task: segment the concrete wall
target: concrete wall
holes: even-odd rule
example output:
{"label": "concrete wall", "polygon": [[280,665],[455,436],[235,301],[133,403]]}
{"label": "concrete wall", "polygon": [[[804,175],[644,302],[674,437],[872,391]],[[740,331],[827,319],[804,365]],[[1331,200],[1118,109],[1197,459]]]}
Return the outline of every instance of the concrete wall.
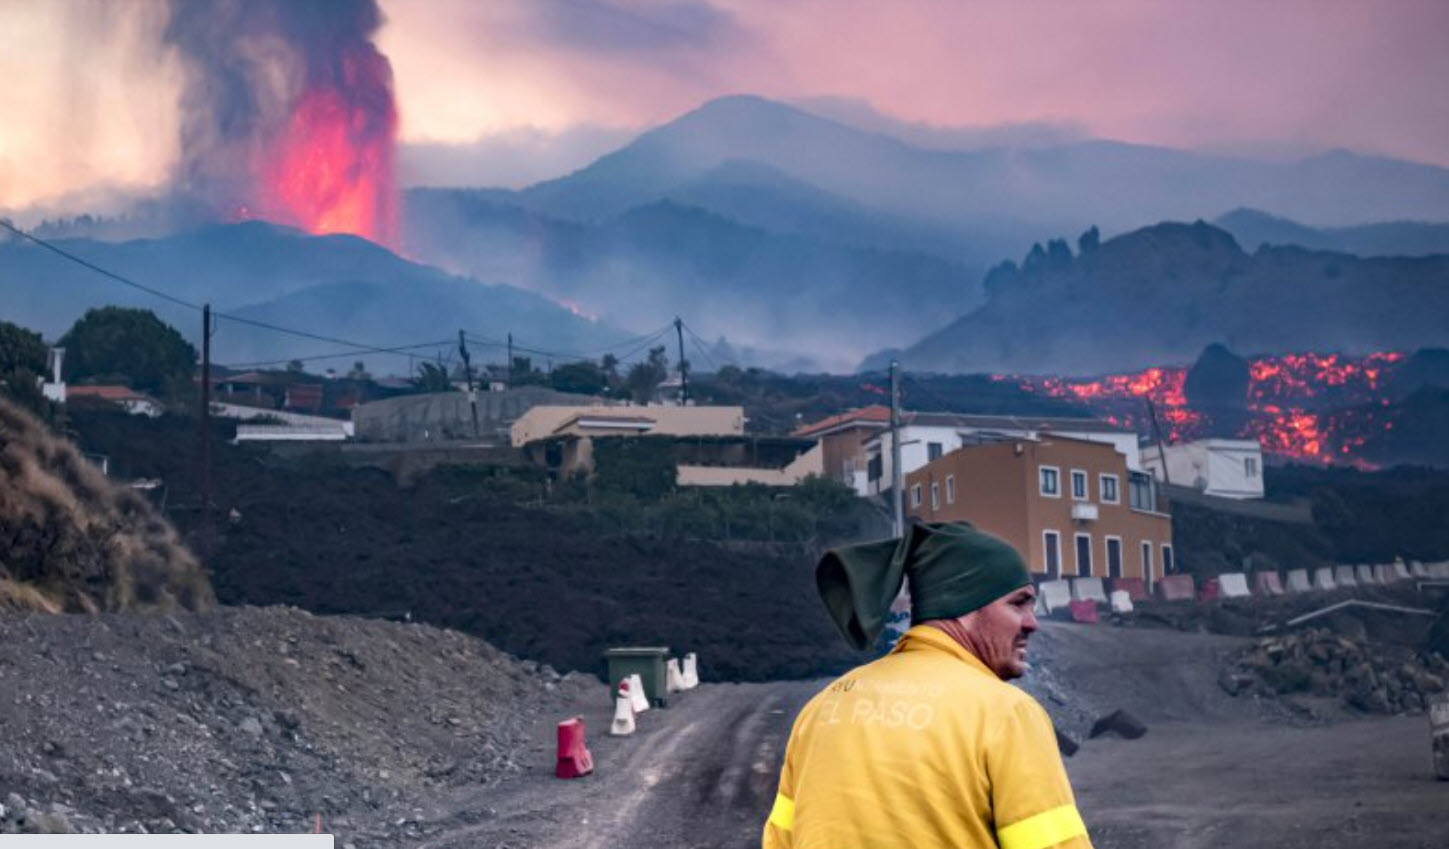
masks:
{"label": "concrete wall", "polygon": [[819,444],[798,457],[783,469],[768,469],[740,467],[680,465],[678,469],[677,484],[681,486],[728,486],[736,484],[758,483],[773,486],[794,486],[809,475],[821,476],[823,471],[822,463],[823,453]]}
{"label": "concrete wall", "polygon": [[[353,418],[358,439],[379,442],[436,442],[474,439],[471,410],[467,393],[450,392],[402,396],[363,404],[353,410]],[[588,403],[593,397],[557,392],[547,388],[528,386],[497,392],[477,392],[477,400],[480,432],[483,439],[499,439],[505,436],[510,425],[533,408],[541,404]]]}

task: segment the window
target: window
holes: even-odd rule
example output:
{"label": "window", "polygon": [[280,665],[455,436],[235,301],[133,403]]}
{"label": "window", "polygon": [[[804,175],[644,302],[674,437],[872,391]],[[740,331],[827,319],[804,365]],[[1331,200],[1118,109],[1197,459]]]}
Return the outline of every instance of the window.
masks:
{"label": "window", "polygon": [[1120,503],[1119,490],[1119,480],[1117,475],[1102,474],[1099,479],[1100,483],[1100,500],[1104,503],[1115,504]]}
{"label": "window", "polygon": [[1076,575],[1084,577],[1092,575],[1091,538],[1090,534],[1078,533],[1075,537]]}
{"label": "window", "polygon": [[955,498],[955,492],[954,475],[948,475],[946,478],[946,503],[949,505],[954,504]]}
{"label": "window", "polygon": [[878,454],[869,458],[867,464],[867,479],[870,481],[876,481],[881,479],[883,475],[883,455]]}
{"label": "window", "polygon": [[1088,474],[1084,471],[1075,469],[1071,471],[1071,484],[1072,498],[1075,500],[1088,500]]}
{"label": "window", "polygon": [[927,457],[928,461],[933,461],[940,458],[943,453],[943,445],[939,442],[927,442]]}
{"label": "window", "polygon": [[919,507],[922,500],[922,486],[919,484],[915,484],[910,488],[911,504],[912,507]]}
{"label": "window", "polygon": [[1059,469],[1055,467],[1041,466],[1039,470],[1039,479],[1040,495],[1048,497],[1060,497],[1059,474]]}
{"label": "window", "polygon": [[1168,575],[1174,573],[1174,562],[1172,546],[1167,544],[1162,544],[1162,554],[1163,574]]}
{"label": "window", "polygon": [[1123,578],[1122,561],[1122,541],[1120,537],[1109,536],[1105,539],[1108,577],[1113,578]]}
{"label": "window", "polygon": [[939,500],[939,484],[933,481],[930,486],[930,502],[931,510],[934,511],[938,510],[940,505]]}
{"label": "window", "polygon": [[1154,480],[1151,475],[1139,472],[1129,472],[1129,504],[1132,509],[1150,512],[1156,512],[1156,496]]}
{"label": "window", "polygon": [[1153,550],[1151,542],[1144,540],[1141,544],[1141,560],[1142,574],[1147,581],[1151,581],[1153,574]]}
{"label": "window", "polygon": [[1044,550],[1044,566],[1048,578],[1053,579],[1060,577],[1060,535],[1057,531],[1047,530],[1043,532]]}
{"label": "window", "polygon": [[1247,478],[1256,478],[1258,475],[1258,462],[1257,458],[1247,456],[1244,460],[1244,473]]}

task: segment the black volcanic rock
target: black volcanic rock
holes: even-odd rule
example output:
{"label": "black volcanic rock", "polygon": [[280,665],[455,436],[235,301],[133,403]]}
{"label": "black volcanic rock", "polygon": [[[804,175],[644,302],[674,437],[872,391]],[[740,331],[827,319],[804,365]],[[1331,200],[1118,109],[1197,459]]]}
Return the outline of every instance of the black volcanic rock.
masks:
{"label": "black volcanic rock", "polygon": [[1386,388],[1390,396],[1396,399],[1402,399],[1425,387],[1449,388],[1449,349],[1441,348],[1424,348],[1416,351],[1396,366],[1388,377]]}
{"label": "black volcanic rock", "polygon": [[1229,351],[1224,345],[1214,343],[1205,349],[1187,373],[1184,385],[1184,393],[1189,406],[1196,411],[1207,414],[1212,420],[1215,431],[1229,436],[1239,432],[1247,417],[1247,395],[1250,378],[1249,361]]}

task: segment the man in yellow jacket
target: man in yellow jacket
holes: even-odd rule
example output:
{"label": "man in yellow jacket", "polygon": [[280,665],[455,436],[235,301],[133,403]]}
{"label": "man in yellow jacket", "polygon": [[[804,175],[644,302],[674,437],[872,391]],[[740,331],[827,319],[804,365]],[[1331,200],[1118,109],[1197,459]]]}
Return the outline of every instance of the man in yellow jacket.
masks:
{"label": "man in yellow jacket", "polygon": [[1037,624],[1034,614],[1035,591],[1022,558],[1012,547],[963,523],[915,525],[903,539],[842,548],[827,553],[817,569],[817,584],[831,616],[856,648],[872,645],[903,582],[908,582],[914,624],[889,655],[840,677],[808,703],[793,725],[776,799],[763,834],[764,849],[959,849],[997,847],[1004,849],[1091,848],[1058,752],[1051,720],[1031,696],[1005,682],[1024,674],[1026,643]]}

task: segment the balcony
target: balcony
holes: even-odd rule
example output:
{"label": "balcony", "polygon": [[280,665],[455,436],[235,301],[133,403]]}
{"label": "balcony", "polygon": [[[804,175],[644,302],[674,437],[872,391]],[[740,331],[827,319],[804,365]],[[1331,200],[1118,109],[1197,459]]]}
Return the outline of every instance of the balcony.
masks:
{"label": "balcony", "polygon": [[1074,521],[1087,522],[1098,520],[1099,516],[1098,505],[1089,503],[1074,503],[1071,507],[1071,517]]}

